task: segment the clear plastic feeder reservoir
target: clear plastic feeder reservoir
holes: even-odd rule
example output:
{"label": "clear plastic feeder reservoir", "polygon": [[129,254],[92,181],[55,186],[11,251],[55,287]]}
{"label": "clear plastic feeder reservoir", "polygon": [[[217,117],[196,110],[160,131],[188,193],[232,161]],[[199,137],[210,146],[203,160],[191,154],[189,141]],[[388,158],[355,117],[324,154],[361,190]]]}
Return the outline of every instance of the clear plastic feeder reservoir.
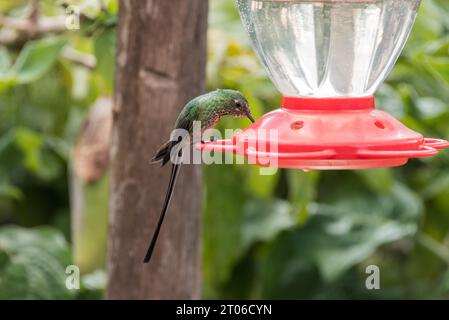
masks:
{"label": "clear plastic feeder reservoir", "polygon": [[242,19],[256,51],[272,80],[282,94],[289,96],[330,97],[356,97],[372,95],[391,70],[405,43],[416,16],[420,0],[401,0],[289,1],[239,0],[238,5]]}
{"label": "clear plastic feeder reservoir", "polygon": [[[449,146],[445,140],[427,139],[406,127],[387,113],[376,109],[373,94],[389,74],[400,54],[414,23],[421,0],[237,0],[238,8],[244,25],[251,39],[254,48],[274,84],[283,95],[282,108],[267,114],[250,127],[230,140],[211,142],[199,146],[202,150],[230,151],[243,155],[261,165],[274,163],[279,167],[307,169],[358,169],[404,165],[409,158],[434,156],[441,149]],[[271,130],[277,131],[275,141],[271,141],[267,134]]]}

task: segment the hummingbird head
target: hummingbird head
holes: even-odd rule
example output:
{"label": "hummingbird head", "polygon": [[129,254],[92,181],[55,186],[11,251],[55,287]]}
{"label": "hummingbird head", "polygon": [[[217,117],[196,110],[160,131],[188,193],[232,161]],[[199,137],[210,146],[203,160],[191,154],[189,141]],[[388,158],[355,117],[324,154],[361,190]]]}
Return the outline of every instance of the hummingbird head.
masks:
{"label": "hummingbird head", "polygon": [[243,94],[238,91],[226,89],[224,90],[219,90],[227,97],[225,98],[229,101],[226,105],[226,112],[227,114],[239,117],[247,117],[252,123],[256,122],[252,116],[248,101]]}

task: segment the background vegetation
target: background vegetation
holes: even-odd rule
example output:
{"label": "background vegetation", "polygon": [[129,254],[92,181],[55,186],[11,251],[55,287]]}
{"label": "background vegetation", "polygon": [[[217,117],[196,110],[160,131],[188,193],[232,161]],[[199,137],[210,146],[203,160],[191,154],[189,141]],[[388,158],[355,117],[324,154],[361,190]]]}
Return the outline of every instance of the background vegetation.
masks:
{"label": "background vegetation", "polygon": [[[347,172],[303,172],[295,170],[281,170],[274,176],[259,176],[257,168],[249,166],[205,166],[203,266],[204,298],[449,298],[449,154],[444,152],[436,158],[412,161],[402,168]],[[56,32],[36,35],[13,31],[4,24],[0,31],[0,298],[63,298],[67,299],[100,298],[105,283],[102,262],[95,261],[83,267],[83,289],[76,292],[65,290],[65,266],[83,259],[73,254],[70,215],[70,186],[73,147],[82,122],[91,107],[101,98],[111,96],[113,87],[114,37],[117,2],[71,1],[81,6],[81,30]],[[432,137],[449,137],[449,4],[444,0],[424,0],[418,19],[407,46],[394,71],[377,95],[378,106],[392,113],[410,127]],[[234,2],[227,0],[211,0],[209,40],[208,81],[209,89],[223,87],[240,89],[248,98],[256,117],[278,106],[280,97],[256,59],[238,18]],[[0,0],[0,14],[24,21],[30,17],[30,1]],[[65,16],[64,1],[40,1],[40,16],[49,19]],[[377,264],[381,270],[381,290],[368,291],[365,287],[365,266]],[[107,189],[96,189],[104,180],[90,183],[95,195],[89,213],[107,202]],[[245,127],[245,120],[225,119],[220,127]],[[106,228],[102,219],[93,222],[97,231]]]}

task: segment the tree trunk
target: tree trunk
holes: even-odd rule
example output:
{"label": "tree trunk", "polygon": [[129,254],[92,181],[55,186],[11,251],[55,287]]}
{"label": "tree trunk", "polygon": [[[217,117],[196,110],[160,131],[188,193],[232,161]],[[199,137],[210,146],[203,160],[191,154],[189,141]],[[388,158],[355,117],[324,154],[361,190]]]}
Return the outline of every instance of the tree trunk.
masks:
{"label": "tree trunk", "polygon": [[200,299],[200,256],[201,170],[199,166],[183,166],[169,211],[151,262],[144,265],[143,258],[158,219],[168,183],[170,166],[162,168],[150,164],[150,159],[158,148],[168,139],[178,114],[186,102],[204,91],[206,54],[207,10],[207,0],[151,0],[141,1],[123,0],[120,4],[117,44],[117,66],[113,137],[111,155],[111,173],[112,185],[110,205],[110,223],[108,253],[108,285],[106,297],[110,299]]}

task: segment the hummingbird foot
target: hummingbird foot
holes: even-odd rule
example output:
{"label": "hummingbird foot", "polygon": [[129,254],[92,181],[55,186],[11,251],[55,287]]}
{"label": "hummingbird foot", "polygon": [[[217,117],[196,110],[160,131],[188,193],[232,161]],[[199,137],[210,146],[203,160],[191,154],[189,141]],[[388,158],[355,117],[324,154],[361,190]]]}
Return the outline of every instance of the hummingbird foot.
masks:
{"label": "hummingbird foot", "polygon": [[202,145],[203,144],[213,142],[215,141],[215,137],[211,137],[209,141],[207,141],[201,140]]}

